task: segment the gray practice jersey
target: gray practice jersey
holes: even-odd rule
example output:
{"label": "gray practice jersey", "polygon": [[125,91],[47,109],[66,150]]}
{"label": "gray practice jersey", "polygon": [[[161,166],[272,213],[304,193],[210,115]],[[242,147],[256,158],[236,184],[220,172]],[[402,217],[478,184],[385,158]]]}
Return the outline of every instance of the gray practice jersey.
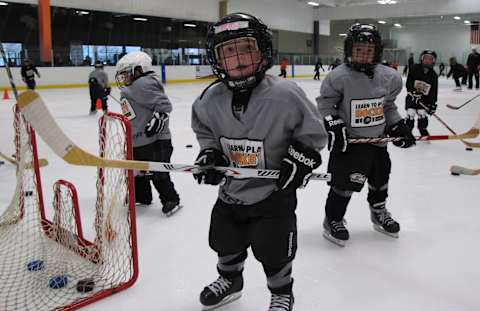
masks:
{"label": "gray practice jersey", "polygon": [[156,74],[151,73],[137,79],[130,85],[121,88],[121,96],[122,112],[130,121],[132,125],[133,147],[140,147],[154,142],[158,140],[171,139],[168,119],[163,130],[151,137],[147,137],[144,132],[146,124],[152,119],[154,112],[161,112],[170,113],[173,109],[170,101],[165,93],[159,78]]}
{"label": "gray practice jersey", "polygon": [[96,69],[90,73],[89,76],[89,80],[94,77],[102,88],[105,88],[109,86],[109,82],[107,73],[104,70],[100,69]]}
{"label": "gray practice jersey", "polygon": [[[314,105],[310,102],[303,91],[293,82],[267,75],[252,92],[246,111],[237,119],[234,115],[232,109],[232,93],[222,82],[213,86],[201,97],[197,99],[193,105],[192,112],[192,127],[198,139],[201,149],[210,148],[215,148],[222,151],[230,160],[230,166],[244,168],[256,168],[279,169],[282,159],[286,156],[288,147],[292,141],[299,141],[312,148],[319,150],[326,145],[326,133]],[[227,178],[227,183],[219,188],[219,198],[229,204],[254,204],[266,198],[277,189],[275,180],[250,178],[246,179],[239,179]]]}
{"label": "gray practice jersey", "polygon": [[343,64],[330,73],[324,80],[321,86],[320,95],[317,99],[318,109],[322,117],[330,115],[337,115],[344,120],[347,128],[347,134],[349,138],[362,137],[380,137],[385,136],[385,129],[402,119],[395,104],[395,100],[402,88],[402,80],[400,74],[395,70],[389,67],[381,65],[377,65],[374,70],[374,76],[371,80],[365,73],[359,72]]}

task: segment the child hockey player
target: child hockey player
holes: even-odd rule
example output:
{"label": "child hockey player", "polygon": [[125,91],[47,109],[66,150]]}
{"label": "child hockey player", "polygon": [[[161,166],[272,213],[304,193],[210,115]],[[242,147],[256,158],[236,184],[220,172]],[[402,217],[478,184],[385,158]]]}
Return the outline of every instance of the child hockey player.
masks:
{"label": "child hockey player", "polygon": [[403,148],[411,147],[416,141],[399,113],[394,102],[402,87],[401,75],[390,67],[379,65],[382,56],[383,46],[380,34],[375,26],[366,24],[354,24],[349,30],[344,43],[345,62],[330,73],[322,83],[320,95],[317,99],[318,107],[328,133],[330,154],[328,170],[332,175],[330,189],[325,207],[326,215],[323,224],[325,237],[336,244],[343,246],[349,238],[349,233],[345,225],[344,218],[348,204],[353,193],[361,191],[365,182],[368,181],[368,201],[374,228],[382,232],[396,236],[400,229],[399,223],[392,219],[386,207],[386,202],[391,164],[386,144],[348,144],[348,138],[369,137],[382,137],[386,135],[404,138],[394,144]]}
{"label": "child hockey player", "polygon": [[[206,89],[195,102],[192,109],[192,127],[202,148],[195,163],[202,169],[193,176],[199,183],[220,185],[219,196],[212,210],[209,237],[209,245],[218,255],[217,269],[220,276],[200,293],[200,300],[204,310],[210,310],[239,298],[243,287],[242,271],[249,246],[258,261],[262,264],[271,294],[270,311],[292,311],[294,299],[292,290],[293,280],[291,275],[292,263],[297,249],[296,208],[296,189],[306,184],[312,171],[322,163],[319,151],[326,143],[326,135],[314,106],[307,98],[304,92],[293,82],[264,74],[272,66],[272,36],[268,27],[255,17],[248,14],[236,13],[226,16],[209,28],[207,39],[207,56],[214,72],[219,79]],[[213,169],[212,166],[221,166],[280,169],[279,181],[269,179],[232,179]]]}
{"label": "child hockey player", "polygon": [[[152,67],[151,59],[145,52],[137,51],[126,55],[119,60],[116,67],[116,79],[121,89],[122,112],[129,118],[132,126],[134,160],[139,160],[163,162],[169,162],[173,151],[169,126],[169,115],[172,110],[172,105],[165,93],[159,77],[155,73]],[[142,204],[151,204],[152,199],[151,180],[158,192],[163,206],[162,211],[168,217],[181,208],[179,196],[176,191],[168,173],[154,172],[142,172],[135,177],[135,190],[136,202]]]}

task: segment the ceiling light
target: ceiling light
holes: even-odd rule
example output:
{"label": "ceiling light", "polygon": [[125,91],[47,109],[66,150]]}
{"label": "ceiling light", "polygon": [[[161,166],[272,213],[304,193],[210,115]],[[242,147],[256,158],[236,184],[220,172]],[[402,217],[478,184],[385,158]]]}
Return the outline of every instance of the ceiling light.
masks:
{"label": "ceiling light", "polygon": [[465,20],[464,23],[466,24],[470,24],[471,22],[467,20]]}
{"label": "ceiling light", "polygon": [[196,24],[188,23],[184,23],[183,26],[186,27],[194,28],[198,26]]}
{"label": "ceiling light", "polygon": [[134,17],[133,20],[138,21],[148,21],[148,19],[146,18],[138,17]]}
{"label": "ceiling light", "polygon": [[385,5],[391,4],[395,4],[399,1],[393,0],[378,0],[377,3]]}
{"label": "ceiling light", "polygon": [[91,13],[87,11],[78,11],[77,9],[76,14],[81,15],[87,15]]}
{"label": "ceiling light", "polygon": [[4,2],[0,2],[0,6],[8,6],[8,3]]}
{"label": "ceiling light", "polygon": [[379,20],[378,23],[381,24],[385,24],[388,22],[381,20]]}
{"label": "ceiling light", "polygon": [[317,7],[319,6],[319,3],[311,1],[306,4]]}
{"label": "ceiling light", "polygon": [[462,18],[458,16],[456,16],[452,17],[456,20],[460,20]]}
{"label": "ceiling light", "polygon": [[394,26],[398,28],[401,28],[403,26],[401,24],[397,23],[395,23]]}
{"label": "ceiling light", "polygon": [[348,35],[345,33],[340,33],[339,36],[344,37]]}

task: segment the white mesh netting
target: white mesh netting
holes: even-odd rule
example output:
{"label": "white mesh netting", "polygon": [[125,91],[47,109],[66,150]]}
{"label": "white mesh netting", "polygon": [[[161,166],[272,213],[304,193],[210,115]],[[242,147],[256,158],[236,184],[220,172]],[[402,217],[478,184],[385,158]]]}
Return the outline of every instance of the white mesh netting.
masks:
{"label": "white mesh netting", "polygon": [[[55,182],[53,206],[54,215],[52,220],[46,219],[44,208],[35,138],[35,135],[18,112],[14,114],[16,157],[18,163],[16,189],[10,204],[0,218],[0,310],[73,310],[129,287],[135,282],[138,272],[135,218],[133,190],[133,175],[131,170],[105,168],[98,169],[96,213],[94,226],[95,236],[94,242],[86,240],[83,235],[76,191],[71,183],[61,180]],[[132,159],[131,138],[129,123],[120,115],[108,113],[99,120],[100,155],[108,159]]]}

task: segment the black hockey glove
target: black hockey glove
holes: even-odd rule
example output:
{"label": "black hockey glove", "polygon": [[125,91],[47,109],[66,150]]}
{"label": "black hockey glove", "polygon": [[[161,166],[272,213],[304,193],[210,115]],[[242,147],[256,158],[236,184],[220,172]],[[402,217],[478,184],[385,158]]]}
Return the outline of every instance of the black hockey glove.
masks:
{"label": "black hockey glove", "polygon": [[105,89],[104,87],[104,92],[105,96],[106,96],[110,95],[111,91],[111,87],[106,87]]}
{"label": "black hockey glove", "polygon": [[206,148],[208,149],[201,150],[194,164],[199,166],[199,172],[193,174],[194,177],[198,184],[202,184],[217,185],[224,182],[225,177],[224,173],[213,168],[215,166],[229,166],[230,161],[222,152],[217,149],[213,148]]}
{"label": "black hockey glove", "polygon": [[328,150],[336,152],[345,152],[347,148],[348,143],[345,123],[343,119],[338,116],[329,115],[324,118],[324,122],[326,130],[328,134]]}
{"label": "black hockey glove", "polygon": [[151,137],[163,130],[169,117],[170,116],[166,113],[162,112],[154,112],[152,118],[147,124],[144,131],[147,137]]}
{"label": "black hockey glove", "polygon": [[437,107],[437,104],[433,102],[432,103],[426,104],[425,105],[427,109],[426,110],[429,115],[433,115],[436,111]]}
{"label": "black hockey glove", "polygon": [[282,161],[280,168],[280,175],[277,184],[280,190],[294,190],[300,187],[305,187],[308,182],[313,170],[321,165],[321,157],[319,153],[311,148],[304,145],[298,142],[294,142],[288,149],[287,154]]}
{"label": "black hockey glove", "polygon": [[401,148],[406,148],[410,147],[416,143],[415,137],[412,134],[410,129],[406,124],[404,119],[403,119],[398,122],[390,127],[387,131],[387,134],[391,137],[402,137],[403,139],[396,141],[393,142],[394,145]]}

